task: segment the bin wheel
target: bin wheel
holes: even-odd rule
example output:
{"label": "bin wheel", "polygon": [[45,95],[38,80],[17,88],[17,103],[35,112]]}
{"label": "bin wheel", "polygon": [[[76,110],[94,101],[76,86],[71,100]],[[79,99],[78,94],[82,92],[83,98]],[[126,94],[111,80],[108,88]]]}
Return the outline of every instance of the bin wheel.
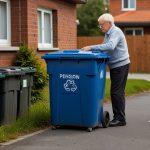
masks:
{"label": "bin wheel", "polygon": [[92,132],[92,128],[88,128],[87,130],[88,132]]}
{"label": "bin wheel", "polygon": [[58,128],[55,126],[51,126],[51,128],[52,130],[56,130]]}
{"label": "bin wheel", "polygon": [[104,111],[103,113],[102,126],[103,128],[107,128],[109,125],[110,119],[109,112],[108,111]]}

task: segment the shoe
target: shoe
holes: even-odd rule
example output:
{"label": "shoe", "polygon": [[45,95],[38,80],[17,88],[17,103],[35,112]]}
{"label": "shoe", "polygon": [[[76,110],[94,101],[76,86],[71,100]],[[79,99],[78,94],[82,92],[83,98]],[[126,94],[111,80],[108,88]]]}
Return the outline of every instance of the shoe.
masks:
{"label": "shoe", "polygon": [[125,126],[126,125],[126,121],[122,121],[113,119],[114,120],[110,121],[109,126],[112,127],[121,126]]}

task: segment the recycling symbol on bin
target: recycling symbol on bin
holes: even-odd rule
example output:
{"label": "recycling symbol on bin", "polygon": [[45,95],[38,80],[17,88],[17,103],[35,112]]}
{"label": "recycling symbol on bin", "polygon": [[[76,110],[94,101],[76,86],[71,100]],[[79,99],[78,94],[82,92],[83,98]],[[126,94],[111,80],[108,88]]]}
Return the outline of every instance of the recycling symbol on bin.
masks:
{"label": "recycling symbol on bin", "polygon": [[64,89],[69,92],[70,91],[75,92],[77,89],[77,87],[74,81],[75,80],[67,80],[65,84],[64,85]]}

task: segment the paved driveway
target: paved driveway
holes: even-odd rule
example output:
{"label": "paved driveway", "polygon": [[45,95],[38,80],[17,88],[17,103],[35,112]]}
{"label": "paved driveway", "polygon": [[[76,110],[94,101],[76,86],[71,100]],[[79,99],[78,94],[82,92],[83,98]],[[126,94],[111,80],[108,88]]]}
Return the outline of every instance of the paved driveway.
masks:
{"label": "paved driveway", "polygon": [[[127,118],[127,126],[121,127],[110,127],[106,129],[102,128],[95,129],[91,132],[87,132],[83,129],[75,128],[63,128],[55,130],[47,129],[46,131],[24,139],[20,141],[7,146],[0,146],[0,150],[150,150],[150,122],[149,124],[150,118],[150,93],[146,93],[135,96],[128,97],[126,102]],[[104,105],[104,109],[109,111],[111,114],[111,105],[109,104]]]}

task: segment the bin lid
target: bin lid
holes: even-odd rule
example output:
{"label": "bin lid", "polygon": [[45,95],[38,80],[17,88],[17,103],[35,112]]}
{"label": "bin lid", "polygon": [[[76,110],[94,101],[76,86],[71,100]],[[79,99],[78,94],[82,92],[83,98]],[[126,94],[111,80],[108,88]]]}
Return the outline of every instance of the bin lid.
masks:
{"label": "bin lid", "polygon": [[27,67],[15,66],[11,66],[12,69],[19,69],[24,73],[32,73],[36,72],[36,69],[32,67]]}
{"label": "bin lid", "polygon": [[46,60],[53,59],[94,59],[105,58],[109,58],[109,55],[108,57],[107,53],[94,50],[92,51],[87,51],[79,50],[75,49],[77,50],[67,50],[55,52],[46,53],[44,56],[41,57]]}
{"label": "bin lid", "polygon": [[21,67],[21,70],[25,72],[26,73],[32,73],[36,72],[36,69],[32,67]]}
{"label": "bin lid", "polygon": [[6,76],[11,76],[20,75],[24,73],[20,70],[22,69],[16,68],[7,67],[4,67],[0,68],[0,73]]}

